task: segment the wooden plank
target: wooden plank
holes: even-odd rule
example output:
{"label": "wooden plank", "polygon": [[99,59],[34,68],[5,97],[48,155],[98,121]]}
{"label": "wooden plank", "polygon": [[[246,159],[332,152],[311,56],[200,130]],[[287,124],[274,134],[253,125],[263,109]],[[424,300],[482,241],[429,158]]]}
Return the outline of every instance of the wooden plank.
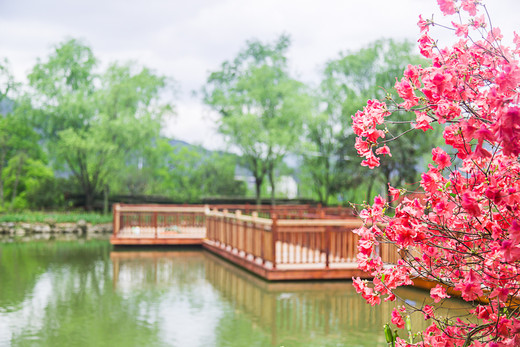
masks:
{"label": "wooden plank", "polygon": [[197,206],[188,206],[166,205],[126,205],[123,204],[119,205],[119,212],[170,212],[193,213],[197,213],[204,214],[206,211],[206,207],[202,206],[203,207]]}
{"label": "wooden plank", "polygon": [[363,226],[362,220],[358,218],[351,218],[347,219],[337,219],[339,220],[331,219],[309,219],[287,220],[278,220],[278,226],[283,227],[318,226],[341,226],[351,228],[357,228]]}
{"label": "wooden plank", "polygon": [[203,241],[203,238],[141,238],[127,238],[114,237],[110,238],[111,245],[202,245]]}
{"label": "wooden plank", "polygon": [[270,226],[272,224],[272,220],[270,219],[252,216],[243,215],[237,216],[233,213],[224,212],[212,211],[207,211],[205,216],[223,217],[232,218],[238,220],[246,222],[252,222],[258,224],[266,225]]}
{"label": "wooden plank", "polygon": [[252,262],[235,254],[229,252],[219,247],[213,245],[207,242],[203,242],[202,246],[206,249],[215,254],[221,257],[230,261],[236,265],[240,266],[249,271],[261,277],[266,278],[267,276],[267,269],[262,266]]}
{"label": "wooden plank", "polygon": [[110,260],[127,260],[131,261],[137,259],[145,259],[168,258],[184,258],[188,257],[201,258],[200,250],[194,251],[145,251],[114,251],[110,253]]}
{"label": "wooden plank", "polygon": [[337,279],[342,279],[347,280],[353,277],[370,278],[370,274],[356,268],[344,268],[314,269],[269,269],[257,263],[251,261],[204,241],[203,247],[209,251],[267,280],[272,281],[299,280]]}

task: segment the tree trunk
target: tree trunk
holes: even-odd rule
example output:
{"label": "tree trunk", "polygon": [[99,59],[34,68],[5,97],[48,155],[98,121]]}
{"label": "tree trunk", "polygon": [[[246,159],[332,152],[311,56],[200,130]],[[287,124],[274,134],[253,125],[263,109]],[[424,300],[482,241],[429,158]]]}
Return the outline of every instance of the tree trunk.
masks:
{"label": "tree trunk", "polygon": [[107,215],[108,213],[109,208],[108,205],[108,184],[107,186],[105,183],[103,192],[104,198],[104,202],[103,211],[104,215]]}
{"label": "tree trunk", "polygon": [[93,192],[89,190],[85,190],[85,210],[90,212],[93,210],[94,194]]}
{"label": "tree trunk", "polygon": [[271,189],[271,205],[274,206],[275,204],[275,187],[274,174],[274,170],[275,169],[271,168],[268,173]]}
{"label": "tree trunk", "polygon": [[256,200],[257,210],[260,205],[261,205],[261,187],[263,179],[258,177],[255,177],[256,198]]}

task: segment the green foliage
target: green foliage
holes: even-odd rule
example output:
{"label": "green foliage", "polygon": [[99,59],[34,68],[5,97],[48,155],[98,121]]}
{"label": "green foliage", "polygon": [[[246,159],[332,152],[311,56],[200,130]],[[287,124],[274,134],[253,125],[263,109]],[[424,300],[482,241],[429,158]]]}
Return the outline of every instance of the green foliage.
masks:
{"label": "green foliage", "polygon": [[173,147],[166,141],[162,141],[159,146],[164,154],[165,166],[159,169],[158,174],[160,178],[160,190],[177,201],[185,203],[189,203],[200,202],[203,197],[212,196],[241,196],[245,194],[245,188],[242,182],[235,181],[234,176],[236,164],[236,159],[234,156],[217,153],[209,154],[204,150],[200,148],[183,146],[178,145]]}
{"label": "green foliage", "polygon": [[34,196],[38,192],[50,188],[44,185],[53,180],[54,175],[51,169],[42,162],[43,161],[32,159],[22,154],[14,157],[10,160],[8,165],[5,170],[4,175],[6,186],[6,194],[13,197],[11,201],[11,209],[20,210],[30,208],[35,208],[34,202],[27,198],[27,196]]}
{"label": "green foliage", "polygon": [[112,215],[105,215],[97,213],[73,212],[23,212],[21,213],[10,213],[0,214],[0,222],[16,222],[39,223],[46,223],[50,222],[57,223],[76,223],[81,220],[84,220],[88,223],[97,224],[112,223]]}
{"label": "green foliage", "polygon": [[39,131],[44,134],[45,143],[54,162],[64,170],[71,172],[81,190],[85,195],[87,209],[91,209],[95,195],[101,193],[106,186],[117,184],[118,175],[110,174],[130,168],[134,168],[145,153],[142,148],[148,149],[157,140],[163,118],[173,110],[172,105],[159,103],[159,95],[168,85],[165,77],[156,75],[147,68],[139,68],[134,64],[112,64],[101,74],[95,72],[96,60],[90,48],[77,40],[70,40],[57,46],[46,62],[39,61],[29,76],[30,84],[34,88],[37,104],[41,106],[36,121]]}
{"label": "green foliage", "polygon": [[223,62],[221,69],[210,74],[203,92],[205,102],[222,115],[219,125],[219,130],[231,144],[237,147],[241,153],[247,167],[255,177],[257,202],[260,200],[261,185],[268,174],[272,190],[272,198],[274,198],[274,171],[288,151],[292,150],[297,146],[305,118],[310,108],[310,101],[305,92],[305,85],[289,76],[286,55],[290,42],[288,36],[282,36],[273,44],[264,44],[258,41],[250,41],[234,60]]}
{"label": "green foliage", "polygon": [[4,208],[7,199],[9,209],[20,209],[27,208],[29,204],[26,198],[26,194],[41,184],[41,180],[53,176],[52,170],[47,169],[45,165],[46,159],[39,145],[40,137],[29,124],[28,121],[33,110],[27,98],[20,97],[15,101],[9,97],[15,90],[17,86],[7,65],[0,65],[0,79],[2,83],[0,94],[0,100],[10,106],[5,110],[6,114],[0,117],[0,209]]}
{"label": "green foliage", "polygon": [[[411,43],[388,40],[379,40],[357,51],[342,53],[339,58],[329,61],[325,66],[320,91],[317,97],[320,103],[320,109],[308,123],[306,135],[307,141],[304,162],[305,172],[315,184],[314,192],[322,203],[329,203],[332,196],[341,197],[346,201],[358,201],[362,198],[370,199],[373,188],[382,193],[386,191],[387,182],[393,185],[412,184],[417,181],[423,153],[428,149],[423,145],[432,141],[436,134],[428,134],[429,139],[425,141],[423,131],[416,131],[410,136],[397,139],[393,143],[394,148],[393,157],[383,158],[381,165],[382,170],[371,170],[362,167],[354,147],[355,137],[351,129],[351,116],[363,107],[368,99],[385,97],[408,64],[419,64],[423,61],[413,52]],[[409,124],[392,124],[387,129],[390,137],[409,129]],[[413,119],[414,115],[402,113],[403,120]],[[360,187],[365,188],[365,194],[359,192]]]}
{"label": "green foliage", "polygon": [[[283,168],[283,160],[288,152],[303,154],[302,191],[312,193],[324,204],[364,198],[375,189],[383,191],[387,182],[397,185],[406,182],[414,182],[423,156],[423,133],[394,141],[393,158],[382,158],[382,169],[377,172],[361,169],[353,148],[353,135],[350,130],[350,116],[362,106],[367,98],[383,97],[407,64],[419,62],[408,44],[385,40],[378,41],[356,52],[347,52],[328,62],[323,72],[323,80],[318,94],[311,98],[305,85],[291,76],[287,62],[290,39],[283,35],[271,43],[249,41],[234,59],[223,62],[220,68],[210,74],[203,89],[204,102],[222,115],[217,127],[240,157],[218,153],[210,155],[203,149],[172,147],[159,133],[164,120],[174,112],[172,104],[162,102],[171,84],[168,79],[134,63],[113,63],[102,69],[91,48],[80,41],[72,39],[56,45],[47,58],[38,61],[28,76],[30,91],[22,93],[5,60],[0,62],[0,159],[0,209],[46,209],[63,207],[65,192],[85,194],[87,208],[92,208],[95,196],[120,194],[135,195],[164,195],[180,202],[199,202],[203,197],[226,196],[243,196],[247,194],[245,184],[234,179],[237,160],[254,175],[257,200],[270,189],[272,200],[276,194],[275,183]],[[404,125],[395,124],[388,127],[389,134],[402,133]],[[307,142],[302,144],[302,134]]]}

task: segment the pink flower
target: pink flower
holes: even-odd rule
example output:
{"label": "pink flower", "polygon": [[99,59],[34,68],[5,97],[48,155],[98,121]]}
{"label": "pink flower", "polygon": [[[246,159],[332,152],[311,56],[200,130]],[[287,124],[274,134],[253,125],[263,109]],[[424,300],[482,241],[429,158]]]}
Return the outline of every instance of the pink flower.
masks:
{"label": "pink flower", "polygon": [[396,325],[399,329],[403,329],[405,325],[404,319],[398,310],[394,308],[393,312],[392,310],[392,315],[391,322]]}
{"label": "pink flower", "polygon": [[510,237],[511,240],[516,244],[520,244],[520,224],[516,219],[512,221],[511,225],[508,230]]}
{"label": "pink flower", "polygon": [[424,130],[422,131],[427,131],[428,129],[432,129],[433,131],[433,127],[429,124],[434,120],[432,118],[428,116],[425,112],[416,112],[416,124],[413,126],[417,129]]}
{"label": "pink flower", "polygon": [[395,87],[396,91],[397,91],[399,96],[404,99],[404,102],[400,105],[403,107],[407,110],[408,110],[412,107],[417,105],[419,100],[415,95],[414,91],[407,79],[403,78],[400,82],[396,80]]}
{"label": "pink flower", "polygon": [[366,137],[370,142],[376,143],[377,141],[380,137],[384,138],[385,136],[384,131],[376,129],[377,128],[373,127],[366,130],[362,135]]}
{"label": "pink flower", "polygon": [[432,50],[434,42],[427,34],[428,33],[424,33],[418,40],[420,52],[425,58],[431,58],[433,53],[433,50]]}
{"label": "pink flower", "polygon": [[379,158],[375,157],[375,156],[372,151],[370,151],[365,160],[364,159],[361,163],[362,166],[367,166],[371,169],[380,165],[380,161]]}
{"label": "pink flower", "polygon": [[384,302],[393,301],[395,301],[396,298],[394,294],[392,293],[390,293],[384,300]]}
{"label": "pink flower", "polygon": [[483,294],[481,287],[481,280],[474,271],[471,268],[462,281],[453,288],[460,291],[463,299],[469,301],[476,299]]}
{"label": "pink flower", "polygon": [[473,158],[488,158],[492,156],[491,153],[484,148],[482,147],[482,143],[478,143],[476,147],[474,153],[470,156]]}
{"label": "pink flower", "polygon": [[417,24],[419,27],[421,32],[428,32],[430,23],[428,20],[424,20],[422,17],[422,15],[419,15],[419,20]]}
{"label": "pink flower", "polygon": [[475,313],[479,319],[486,320],[490,318],[490,308],[479,305],[479,306],[476,307],[475,312]]}
{"label": "pink flower", "polygon": [[482,28],[486,27],[486,22],[485,17],[486,16],[482,15],[478,17],[475,17],[473,21],[473,26],[476,28]]}
{"label": "pink flower", "polygon": [[434,317],[434,312],[433,307],[429,305],[425,305],[423,308],[424,318],[426,320],[430,319]]}
{"label": "pink flower", "polygon": [[436,303],[440,302],[442,299],[451,297],[447,294],[446,289],[446,288],[438,284],[433,288],[430,291],[430,295],[434,301]]}
{"label": "pink flower", "polygon": [[382,146],[384,147],[380,147],[376,149],[376,154],[379,155],[387,155],[387,153],[390,157],[393,155],[391,155],[389,147],[388,147],[385,145]]}
{"label": "pink flower", "polygon": [[432,150],[432,158],[434,162],[438,165],[438,170],[441,170],[451,165],[451,159],[450,157],[445,151],[438,147],[437,147]]}
{"label": "pink flower", "polygon": [[478,203],[476,199],[474,194],[470,192],[466,192],[462,195],[462,199],[461,203],[462,207],[466,210],[467,213],[474,217],[480,216],[481,212],[481,211]]}
{"label": "pink flower", "polygon": [[486,125],[482,124],[478,130],[476,130],[474,134],[474,138],[478,140],[480,144],[484,141],[494,141],[494,135]]}
{"label": "pink flower", "polygon": [[451,22],[453,26],[456,29],[455,34],[458,36],[468,37],[468,25],[466,24],[458,24],[454,22]]}
{"label": "pink flower", "polygon": [[513,41],[517,49],[520,49],[520,35],[518,35],[515,31],[514,33],[514,37]]}
{"label": "pink flower", "polygon": [[444,73],[438,72],[434,74],[432,79],[431,80],[432,84],[437,88],[436,93],[440,95],[443,93],[447,85],[449,78]]}
{"label": "pink flower", "polygon": [[392,187],[389,184],[389,189],[388,189],[391,202],[393,202],[399,198],[400,194],[400,190]]}
{"label": "pink flower", "polygon": [[502,201],[503,195],[502,191],[496,187],[488,187],[490,188],[486,189],[485,194],[486,197],[493,201],[493,203],[498,204]]}
{"label": "pink flower", "polygon": [[487,38],[487,40],[491,42],[494,41],[498,41],[502,40],[503,36],[501,33],[501,32],[500,28],[495,27],[489,31]]}
{"label": "pink flower", "polygon": [[456,11],[455,4],[453,0],[437,0],[439,6],[444,15],[452,15],[456,13]]}
{"label": "pink flower", "polygon": [[419,72],[421,68],[420,66],[416,66],[409,64],[408,64],[406,69],[405,70],[403,75],[409,79],[413,84],[416,88],[420,88],[421,84],[419,79],[420,75]]}
{"label": "pink flower", "polygon": [[370,146],[368,142],[363,140],[359,137],[356,137],[355,144],[355,148],[360,156],[364,156],[366,154],[370,151]]}
{"label": "pink flower", "polygon": [[514,245],[512,241],[508,240],[503,240],[501,244],[500,250],[503,252],[503,257],[506,262],[514,262],[520,259],[520,246],[518,245]]}
{"label": "pink flower", "polygon": [[510,291],[509,288],[503,288],[505,287],[500,288],[500,287],[494,289],[491,294],[490,297],[495,298],[493,297],[498,297],[500,301],[505,301],[508,299]]}
{"label": "pink flower", "polygon": [[512,89],[517,88],[520,81],[520,67],[515,64],[507,64],[496,78],[497,83],[502,90],[507,89]]}
{"label": "pink flower", "polygon": [[471,16],[475,16],[477,12],[476,4],[475,0],[462,0],[462,9],[463,9],[468,12]]}
{"label": "pink flower", "polygon": [[[421,194],[416,197],[405,197],[393,206],[388,206],[379,195],[360,215],[370,227],[358,228],[357,265],[373,277],[371,284],[357,284],[358,290],[368,303],[374,304],[394,298],[392,289],[411,283],[410,275],[443,280],[429,292],[434,302],[439,302],[448,297],[447,291],[451,288],[460,292],[464,300],[474,300],[484,296],[488,301],[470,312],[471,317],[458,319],[455,312],[449,312],[438,328],[434,323],[423,331],[420,341],[426,346],[460,346],[472,331],[479,332],[469,344],[478,346],[520,346],[520,322],[519,317],[501,314],[513,308],[511,299],[520,287],[520,121],[520,36],[515,33],[512,48],[501,42],[502,34],[496,27],[486,33],[484,16],[475,17],[482,0],[437,0],[445,16],[461,13],[460,20],[454,20],[452,36],[461,36],[458,41],[446,48],[438,47],[428,33],[433,22],[419,18],[421,32],[418,44],[421,54],[432,61],[426,68],[409,65],[394,86],[401,99],[389,101],[388,105],[397,106],[395,112],[380,101],[372,100],[352,118],[353,130],[358,137],[355,146],[365,166],[377,167],[382,155],[388,155],[391,138],[381,142],[390,115],[397,121],[402,119],[401,109],[412,109],[416,117],[410,126],[424,131],[435,128],[443,129],[443,144],[431,143],[433,162],[421,176]],[[397,259],[392,266],[387,263],[388,245],[393,252],[401,250],[407,256]],[[423,312],[425,319],[430,319],[436,311],[430,306],[417,304],[414,309]],[[403,312],[394,309],[391,323],[403,327]],[[397,200],[400,191],[389,186],[388,200]],[[384,232],[372,226],[381,222],[385,224]],[[408,128],[401,133],[392,135],[407,136]],[[457,163],[448,153],[458,156]],[[407,345],[400,339],[397,345]]]}

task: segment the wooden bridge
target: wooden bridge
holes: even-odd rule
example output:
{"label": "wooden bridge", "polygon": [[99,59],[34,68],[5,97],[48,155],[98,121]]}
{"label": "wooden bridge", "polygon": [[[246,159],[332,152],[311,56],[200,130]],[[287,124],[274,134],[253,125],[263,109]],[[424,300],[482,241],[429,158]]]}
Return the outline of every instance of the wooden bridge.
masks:
{"label": "wooden bridge", "polygon": [[[111,243],[115,245],[200,245],[211,252],[268,280],[343,279],[349,279],[355,276],[368,277],[370,275],[358,269],[356,261],[358,236],[351,231],[361,226],[361,220],[353,216],[347,208],[323,208],[304,205],[251,208],[246,205],[204,206],[152,205],[130,205],[116,204],[113,209],[114,213],[114,228]],[[385,263],[395,263],[399,257],[393,245],[381,244],[378,250]]]}

